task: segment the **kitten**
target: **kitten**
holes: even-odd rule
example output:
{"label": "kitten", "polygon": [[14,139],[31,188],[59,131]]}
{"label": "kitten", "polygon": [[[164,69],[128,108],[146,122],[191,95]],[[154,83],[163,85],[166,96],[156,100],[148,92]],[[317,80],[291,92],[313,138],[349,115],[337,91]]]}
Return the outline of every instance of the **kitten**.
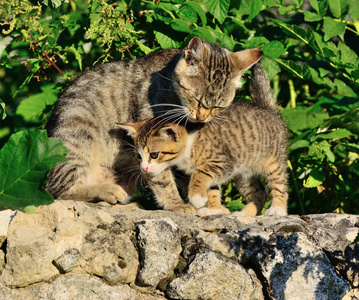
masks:
{"label": "kitten", "polygon": [[[159,115],[176,117],[194,122],[207,122],[230,105],[238,88],[240,88],[242,73],[258,61],[263,53],[258,49],[252,49],[236,52],[232,52],[218,46],[203,41],[195,36],[184,50],[171,49],[158,51],[133,61],[122,61],[103,64],[85,72],[62,93],[47,124],[48,135],[61,139],[68,150],[67,161],[51,170],[46,188],[55,198],[88,201],[105,201],[112,204],[117,202],[124,203],[128,200],[128,194],[135,189],[136,161],[130,153],[128,144],[123,141],[123,133],[118,128],[113,120],[121,122],[132,122]],[[171,171],[167,170],[147,181],[159,203],[165,210],[193,212],[193,207],[183,202],[178,193]]]}
{"label": "kitten", "polygon": [[141,161],[141,168],[147,178],[158,175],[172,167],[176,167],[191,176],[188,189],[189,202],[198,210],[203,209],[207,203],[209,188],[233,179],[246,199],[248,203],[240,213],[241,215],[254,216],[261,212],[266,200],[266,192],[260,181],[261,173],[265,176],[272,200],[272,205],[265,213],[269,215],[287,215],[287,170],[286,166],[287,154],[287,129],[275,107],[269,82],[261,65],[257,64],[253,68],[253,83],[250,88],[256,106],[246,103],[234,103],[226,110],[217,115],[211,122],[198,126],[194,129],[170,122],[162,118],[158,118],[120,125],[123,129],[127,130],[133,139],[138,157]]}

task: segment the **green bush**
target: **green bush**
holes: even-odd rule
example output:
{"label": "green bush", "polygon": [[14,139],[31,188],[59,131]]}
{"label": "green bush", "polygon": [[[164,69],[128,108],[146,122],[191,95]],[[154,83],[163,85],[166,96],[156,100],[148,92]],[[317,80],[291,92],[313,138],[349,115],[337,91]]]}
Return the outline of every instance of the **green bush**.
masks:
{"label": "green bush", "polygon": [[[359,167],[358,163],[359,105],[358,99],[359,89],[359,2],[355,0],[311,0],[305,3],[301,0],[214,0],[192,1],[177,0],[161,1],[117,1],[91,0],[87,3],[77,0],[68,3],[61,0],[43,0],[41,4],[28,1],[0,0],[1,35],[0,46],[1,63],[0,68],[0,115],[2,119],[0,132],[1,162],[6,163],[6,155],[15,151],[13,140],[21,136],[22,142],[16,146],[22,147],[17,158],[19,162],[31,161],[30,149],[34,146],[33,134],[42,134],[41,143],[54,143],[53,139],[48,140],[38,128],[43,127],[61,88],[73,80],[74,76],[87,68],[110,60],[133,59],[161,48],[183,48],[193,36],[198,36],[207,41],[218,44],[231,50],[258,47],[264,52],[263,64],[273,84],[273,89],[290,131],[290,148],[288,164],[290,172],[290,203],[289,212],[298,214],[328,212],[359,213]],[[15,201],[5,185],[0,185],[0,207],[22,208],[28,205],[39,205],[49,202],[48,195],[42,187],[46,180],[46,170],[64,158],[65,150],[59,146],[59,153],[44,153],[44,155],[56,155],[54,159],[49,158],[40,178],[30,176],[43,196]],[[233,210],[243,207],[242,199],[231,182],[223,191],[228,207]],[[15,166],[2,173],[2,181],[6,182],[20,172]],[[248,98],[246,85],[237,100]]]}

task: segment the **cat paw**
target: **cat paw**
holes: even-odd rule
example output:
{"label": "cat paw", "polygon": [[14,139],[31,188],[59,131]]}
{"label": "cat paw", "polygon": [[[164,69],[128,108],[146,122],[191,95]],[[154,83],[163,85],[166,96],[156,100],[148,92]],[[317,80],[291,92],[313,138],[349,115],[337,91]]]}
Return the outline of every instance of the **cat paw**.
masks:
{"label": "cat paw", "polygon": [[213,209],[205,207],[201,207],[197,212],[197,215],[202,217],[207,216],[214,215],[218,215],[229,214],[229,213],[228,209],[224,208],[218,209]]}
{"label": "cat paw", "polygon": [[97,187],[93,186],[95,187],[93,188],[97,188],[96,194],[98,194],[94,197],[94,201],[104,201],[111,204],[116,204],[117,202],[121,203],[125,203],[127,198],[128,198],[128,194],[125,192],[121,186],[113,184],[98,184]]}
{"label": "cat paw", "polygon": [[183,212],[189,214],[196,214],[197,211],[193,205],[188,203],[189,204],[184,203],[183,204],[175,206],[171,211],[178,212]]}
{"label": "cat paw", "polygon": [[286,216],[288,215],[286,210],[280,207],[272,207],[268,209],[267,209],[265,213],[265,215],[272,216]]}
{"label": "cat paw", "polygon": [[196,195],[194,196],[189,198],[189,202],[197,209],[199,209],[205,206],[208,200],[208,198],[206,197],[201,197],[200,195]]}

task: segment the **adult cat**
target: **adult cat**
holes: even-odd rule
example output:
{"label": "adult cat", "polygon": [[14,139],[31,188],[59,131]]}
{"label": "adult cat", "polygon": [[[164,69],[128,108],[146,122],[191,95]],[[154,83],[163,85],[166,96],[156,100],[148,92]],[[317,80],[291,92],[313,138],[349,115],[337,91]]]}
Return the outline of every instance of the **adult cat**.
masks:
{"label": "adult cat", "polygon": [[[68,149],[67,162],[60,164],[50,172],[46,188],[55,198],[88,201],[105,201],[112,204],[118,202],[125,203],[128,196],[135,188],[134,169],[137,164],[127,144],[121,141],[124,137],[115,122],[123,123],[136,121],[160,115],[182,118],[186,118],[191,122],[207,122],[230,105],[235,95],[237,89],[241,87],[241,77],[243,72],[248,69],[260,59],[262,52],[258,49],[254,49],[232,52],[194,37],[185,50],[170,49],[158,51],[133,61],[122,61],[103,64],[85,72],[61,94],[47,125],[48,134],[61,140]],[[166,210],[193,212],[193,207],[183,202],[178,193],[171,171],[167,170],[149,180],[148,184],[152,189],[159,204]],[[166,194],[166,190],[173,192]]]}
{"label": "adult cat", "polygon": [[[191,177],[188,187],[188,194],[189,202],[197,209],[199,215],[208,214],[208,210],[213,209],[213,202],[208,204],[210,188],[234,179],[240,190],[247,200],[247,204],[240,214],[248,216],[254,216],[261,212],[266,200],[266,193],[259,176],[263,174],[265,176],[272,200],[272,204],[265,214],[283,216],[287,214],[287,148],[288,144],[287,129],[274,104],[269,82],[264,70],[260,64],[256,64],[252,69],[253,81],[263,86],[251,85],[251,94],[255,104],[242,103],[234,103],[227,109],[216,116],[216,122],[199,125],[184,126],[158,117],[133,123],[120,124],[120,127],[128,131],[134,141],[136,157],[141,161],[140,166],[146,177],[157,176],[167,169],[176,167]],[[218,196],[216,213],[223,213],[218,205],[220,200]]]}

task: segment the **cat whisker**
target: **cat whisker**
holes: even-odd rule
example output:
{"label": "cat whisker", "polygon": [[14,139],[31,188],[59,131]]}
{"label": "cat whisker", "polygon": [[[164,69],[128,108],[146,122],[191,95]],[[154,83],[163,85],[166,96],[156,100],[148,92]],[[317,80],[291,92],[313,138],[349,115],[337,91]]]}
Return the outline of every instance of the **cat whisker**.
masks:
{"label": "cat whisker", "polygon": [[174,82],[174,80],[161,74],[158,72],[156,74],[165,79],[171,82]]}

